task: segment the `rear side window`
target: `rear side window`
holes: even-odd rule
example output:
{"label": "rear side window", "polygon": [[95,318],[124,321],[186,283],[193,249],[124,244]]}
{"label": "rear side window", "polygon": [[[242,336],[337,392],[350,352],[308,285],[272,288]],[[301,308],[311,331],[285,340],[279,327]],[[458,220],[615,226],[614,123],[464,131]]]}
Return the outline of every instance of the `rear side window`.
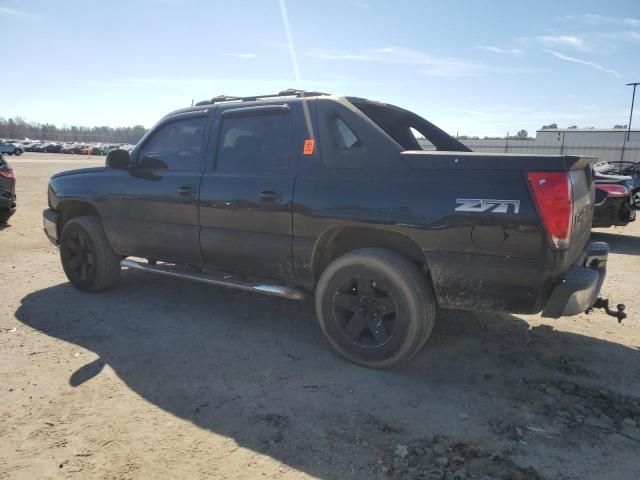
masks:
{"label": "rear side window", "polygon": [[217,169],[222,172],[251,172],[275,169],[286,169],[289,165],[290,154],[292,139],[292,131],[291,114],[265,114],[251,116],[247,115],[223,117],[217,156]]}
{"label": "rear side window", "polygon": [[162,161],[166,165],[168,170],[183,171],[202,171],[203,143],[206,117],[202,116],[181,119],[162,125],[142,148],[139,157],[142,161],[146,156]]}

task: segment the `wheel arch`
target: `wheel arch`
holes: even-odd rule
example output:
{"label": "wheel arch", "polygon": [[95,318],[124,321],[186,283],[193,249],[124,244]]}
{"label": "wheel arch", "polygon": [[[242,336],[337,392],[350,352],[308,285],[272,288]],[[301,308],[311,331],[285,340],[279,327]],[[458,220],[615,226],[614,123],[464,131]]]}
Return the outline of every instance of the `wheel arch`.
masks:
{"label": "wheel arch", "polygon": [[63,200],[56,206],[59,213],[58,224],[58,232],[60,236],[65,224],[71,219],[82,216],[91,216],[99,218],[99,214],[96,208],[88,201],[76,200]]}
{"label": "wheel arch", "polygon": [[359,227],[336,227],[323,232],[317,240],[312,253],[312,272],[314,284],[316,284],[325,268],[335,259],[349,252],[364,248],[384,248],[402,255],[418,265],[421,269],[425,269],[427,265],[426,259],[423,251],[415,241],[406,235],[397,232],[379,228]]}

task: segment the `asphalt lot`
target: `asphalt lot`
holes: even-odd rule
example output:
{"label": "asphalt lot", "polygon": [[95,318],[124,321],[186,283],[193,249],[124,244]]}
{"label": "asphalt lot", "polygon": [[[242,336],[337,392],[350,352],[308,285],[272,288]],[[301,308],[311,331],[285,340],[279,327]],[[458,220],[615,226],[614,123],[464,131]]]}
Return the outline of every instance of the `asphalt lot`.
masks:
{"label": "asphalt lot", "polygon": [[42,234],[41,211],[45,208],[48,176],[60,170],[103,164],[105,158],[29,153],[8,159],[17,174],[18,211],[0,234],[0,271],[4,279],[0,315],[0,479],[67,478],[307,478],[340,479],[401,478],[631,479],[640,477],[640,225],[598,231],[593,238],[610,242],[612,250],[604,294],[627,304],[629,318],[621,325],[600,312],[552,321],[538,317],[474,312],[441,312],[431,339],[410,365],[394,371],[367,370],[344,362],[331,351],[317,327],[311,302],[297,303],[125,270],[117,288],[99,295],[76,292],[65,279],[56,250]]}

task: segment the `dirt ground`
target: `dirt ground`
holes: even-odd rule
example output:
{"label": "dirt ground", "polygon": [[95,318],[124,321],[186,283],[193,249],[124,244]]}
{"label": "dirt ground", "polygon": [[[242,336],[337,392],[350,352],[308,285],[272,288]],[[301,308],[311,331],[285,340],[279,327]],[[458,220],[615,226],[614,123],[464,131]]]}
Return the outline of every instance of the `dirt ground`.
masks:
{"label": "dirt ground", "polygon": [[48,176],[60,170],[103,163],[102,159],[33,153],[8,158],[17,173],[18,210],[8,226],[0,231],[0,270],[3,280],[0,307],[0,479],[255,478],[390,479],[638,479],[640,468],[640,225],[598,231],[593,238],[609,242],[612,250],[604,294],[627,304],[629,317],[622,325],[600,312],[553,321],[531,316],[443,311],[424,350],[406,368],[390,371],[367,370],[344,362],[332,352],[316,325],[312,302],[298,303],[125,270],[117,288],[102,294],[83,294],[68,285],[56,251],[41,232],[41,211],[45,207]]}

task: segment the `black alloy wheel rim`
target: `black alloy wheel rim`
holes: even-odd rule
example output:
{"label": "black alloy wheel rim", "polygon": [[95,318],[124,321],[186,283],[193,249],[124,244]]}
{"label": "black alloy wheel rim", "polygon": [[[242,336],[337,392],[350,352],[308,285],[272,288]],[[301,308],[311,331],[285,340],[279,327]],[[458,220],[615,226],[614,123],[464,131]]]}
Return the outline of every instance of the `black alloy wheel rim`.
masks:
{"label": "black alloy wheel rim", "polygon": [[358,276],[342,283],[334,292],[333,299],[334,313],[337,325],[340,330],[349,341],[361,347],[368,348],[379,348],[388,343],[393,337],[398,324],[398,310],[397,303],[390,289],[380,282],[366,276]]}
{"label": "black alloy wheel rim", "polygon": [[92,243],[84,232],[78,231],[72,233],[65,243],[64,250],[66,269],[69,275],[79,282],[86,282],[94,272],[95,264],[95,254]]}

